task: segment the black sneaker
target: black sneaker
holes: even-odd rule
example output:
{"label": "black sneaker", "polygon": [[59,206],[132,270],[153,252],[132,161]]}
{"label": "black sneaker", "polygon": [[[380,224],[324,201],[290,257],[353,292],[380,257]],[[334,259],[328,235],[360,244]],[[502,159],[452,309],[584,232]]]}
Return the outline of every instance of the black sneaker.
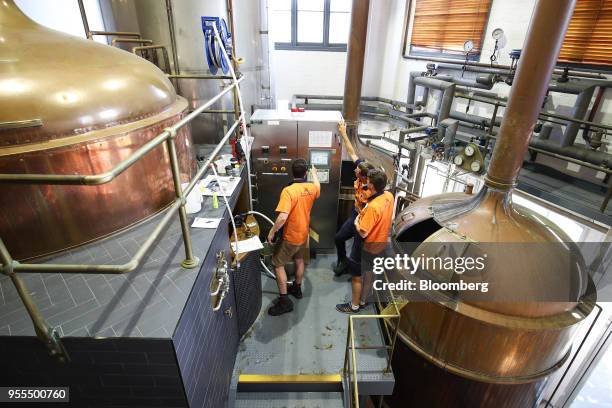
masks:
{"label": "black sneaker", "polygon": [[290,284],[288,284],[287,290],[289,294],[293,296],[297,299],[302,299],[303,295],[301,289],[301,285],[294,283]]}
{"label": "black sneaker", "polygon": [[336,310],[340,312],[350,314],[354,314],[358,313],[362,309],[359,307],[356,309],[353,308],[351,302],[346,302],[348,303],[338,304],[336,306]]}
{"label": "black sneaker", "polygon": [[286,296],[280,297],[274,301],[274,304],[268,310],[268,314],[272,316],[277,316],[293,311],[293,302]]}
{"label": "black sneaker", "polygon": [[340,276],[345,273],[348,272],[348,266],[346,262],[347,261],[339,261],[333,269],[335,276]]}

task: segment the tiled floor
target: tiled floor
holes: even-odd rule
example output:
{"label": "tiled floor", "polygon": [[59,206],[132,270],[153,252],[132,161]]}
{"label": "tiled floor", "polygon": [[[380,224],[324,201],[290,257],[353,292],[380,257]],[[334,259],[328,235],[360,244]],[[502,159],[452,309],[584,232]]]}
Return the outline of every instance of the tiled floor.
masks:
{"label": "tiled floor", "polygon": [[[347,301],[350,297],[350,285],[347,274],[339,278],[334,277],[331,267],[336,255],[320,255],[307,266],[305,282],[302,289],[305,296],[299,300],[292,298],[295,311],[276,317],[268,315],[267,310],[277,295],[276,281],[265,277],[262,283],[264,300],[260,315],[241,343],[237,357],[235,371],[239,374],[332,374],[341,372],[344,360],[347,335],[348,315],[335,311],[335,304]],[[356,345],[382,345],[383,341],[378,322],[368,319],[358,321],[355,326],[355,337]],[[385,350],[359,351],[358,364],[364,376],[369,371],[376,374],[386,365]],[[373,306],[369,306],[362,314],[373,314]]]}

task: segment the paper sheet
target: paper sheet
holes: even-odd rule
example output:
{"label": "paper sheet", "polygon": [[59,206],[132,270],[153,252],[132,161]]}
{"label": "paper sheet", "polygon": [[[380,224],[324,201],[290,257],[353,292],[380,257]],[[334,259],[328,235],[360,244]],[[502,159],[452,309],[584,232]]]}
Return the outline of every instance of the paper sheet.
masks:
{"label": "paper sheet", "polygon": [[222,218],[204,218],[196,217],[191,227],[198,228],[215,229],[219,226],[221,219]]}
{"label": "paper sheet", "polygon": [[258,236],[254,236],[249,239],[238,241],[238,251],[236,251],[236,242],[232,240],[231,245],[233,250],[238,254],[258,250],[263,248],[263,245],[260,240]]}
{"label": "paper sheet", "polygon": [[311,148],[315,147],[322,148],[332,148],[332,138],[333,134],[332,131],[309,131],[309,147]]}

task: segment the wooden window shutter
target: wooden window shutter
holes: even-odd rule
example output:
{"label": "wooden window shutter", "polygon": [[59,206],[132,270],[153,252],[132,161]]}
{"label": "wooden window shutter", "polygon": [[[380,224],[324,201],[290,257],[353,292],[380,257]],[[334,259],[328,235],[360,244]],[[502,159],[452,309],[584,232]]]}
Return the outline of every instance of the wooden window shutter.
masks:
{"label": "wooden window shutter", "polygon": [[595,65],[612,65],[612,0],[578,0],[558,59],[561,62]]}
{"label": "wooden window shutter", "polygon": [[462,53],[464,42],[470,39],[474,44],[473,53],[479,53],[482,46],[482,41],[488,18],[491,4],[491,0],[416,0],[412,33],[410,42],[412,47],[441,52]]}

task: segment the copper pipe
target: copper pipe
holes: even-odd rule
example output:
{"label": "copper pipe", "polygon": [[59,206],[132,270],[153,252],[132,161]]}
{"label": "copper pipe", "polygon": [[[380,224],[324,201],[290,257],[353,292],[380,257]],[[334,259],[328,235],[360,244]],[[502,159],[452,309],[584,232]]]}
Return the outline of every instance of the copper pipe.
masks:
{"label": "copper pipe", "polygon": [[525,45],[518,66],[507,107],[501,124],[499,141],[497,141],[485,180],[487,186],[509,191],[515,184],[536,122],[540,112],[541,105],[548,88],[548,81],[554,69],[564,36],[575,6],[576,0],[540,0],[536,6],[525,41]]}
{"label": "copper pipe", "polygon": [[358,125],[365,52],[366,45],[369,8],[369,0],[354,0],[352,4],[351,21],[351,26],[348,47],[343,107],[343,115],[347,125],[347,134],[360,158],[369,162],[376,167],[382,167],[390,181],[395,176],[393,160],[391,156],[375,151],[361,141],[358,136]]}
{"label": "copper pipe", "polygon": [[359,118],[359,112],[363,73],[369,11],[369,0],[354,0],[352,4],[351,23],[350,34],[348,46],[346,76],[345,83],[343,109],[343,115],[347,123],[347,129],[349,132],[349,137],[352,136],[350,132],[356,133],[357,122]]}

